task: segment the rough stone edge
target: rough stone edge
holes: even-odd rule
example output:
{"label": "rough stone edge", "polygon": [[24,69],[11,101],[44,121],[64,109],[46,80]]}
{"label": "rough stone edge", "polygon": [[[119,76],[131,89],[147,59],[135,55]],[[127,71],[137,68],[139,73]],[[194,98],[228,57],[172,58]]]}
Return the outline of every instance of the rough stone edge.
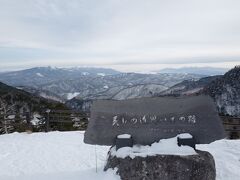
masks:
{"label": "rough stone edge", "polygon": [[[206,151],[196,150],[197,154],[193,155],[182,156],[180,155],[158,155],[142,157],[134,157],[139,159],[143,161],[145,161],[143,160],[149,157],[152,158],[159,156],[162,157],[166,156],[167,157],[171,157],[169,156],[180,158],[183,160],[185,158],[189,160],[194,156],[199,156],[203,159],[208,159],[211,165],[212,166],[209,166],[214,173],[213,177],[209,178],[212,180],[212,179],[216,180],[216,167],[214,158],[211,153],[210,153]],[[116,174],[117,174],[121,177],[120,167],[121,161],[123,161],[125,159],[130,160],[128,161],[134,160],[129,156],[125,158],[119,158],[115,156],[111,156],[110,150],[109,150],[107,158],[107,161],[104,167],[104,171],[107,171],[109,169],[117,169]],[[110,165],[110,164],[113,159],[115,159],[117,160],[113,166]],[[129,166],[128,169],[131,169]],[[208,180],[207,178],[206,180]],[[144,177],[143,178],[144,180]]]}

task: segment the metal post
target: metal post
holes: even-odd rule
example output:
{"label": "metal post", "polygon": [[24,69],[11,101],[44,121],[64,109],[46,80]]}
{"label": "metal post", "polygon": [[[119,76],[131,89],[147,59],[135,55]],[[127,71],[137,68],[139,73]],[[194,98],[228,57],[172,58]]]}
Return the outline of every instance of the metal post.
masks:
{"label": "metal post", "polygon": [[97,162],[98,164],[97,159],[97,149],[95,144],[95,157],[96,169],[96,174],[98,171],[98,169]]}

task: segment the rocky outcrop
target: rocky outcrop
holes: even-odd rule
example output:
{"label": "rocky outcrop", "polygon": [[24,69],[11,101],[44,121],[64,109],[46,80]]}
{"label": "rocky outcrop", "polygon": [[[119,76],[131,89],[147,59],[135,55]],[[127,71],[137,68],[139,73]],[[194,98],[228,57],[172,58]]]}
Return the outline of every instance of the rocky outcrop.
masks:
{"label": "rocky outcrop", "polygon": [[138,156],[133,159],[129,157],[125,158],[120,158],[113,156],[109,153],[109,155],[106,166],[105,165],[105,170],[112,168],[112,169],[117,168],[117,172],[120,176],[122,180],[215,180],[216,176],[216,172],[214,159],[212,155],[208,152],[204,151],[198,151],[197,149],[197,154],[193,155],[184,156],[172,155],[159,155],[143,157]]}

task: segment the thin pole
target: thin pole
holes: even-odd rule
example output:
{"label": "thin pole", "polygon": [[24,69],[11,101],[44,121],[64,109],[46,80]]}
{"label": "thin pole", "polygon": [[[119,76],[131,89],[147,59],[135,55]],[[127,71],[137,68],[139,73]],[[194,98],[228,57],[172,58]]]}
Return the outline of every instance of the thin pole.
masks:
{"label": "thin pole", "polygon": [[98,172],[97,159],[97,149],[95,144],[95,157],[96,169],[96,174]]}

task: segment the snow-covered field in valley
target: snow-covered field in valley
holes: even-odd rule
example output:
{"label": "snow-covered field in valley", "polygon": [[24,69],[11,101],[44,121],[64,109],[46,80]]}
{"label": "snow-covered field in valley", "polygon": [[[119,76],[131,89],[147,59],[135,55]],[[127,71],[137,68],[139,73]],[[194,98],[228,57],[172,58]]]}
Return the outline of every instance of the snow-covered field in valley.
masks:
{"label": "snow-covered field in valley", "polygon": [[[106,172],[102,171],[106,158],[109,147],[105,146],[92,146],[83,143],[84,132],[78,132],[61,132],[39,133],[28,134],[24,133],[16,133],[0,136],[0,180],[80,180],[113,180],[120,179],[112,169]],[[239,171],[240,167],[240,140],[220,140],[207,145],[197,145],[197,149],[207,150],[214,156],[217,170],[217,180],[240,180],[240,175]],[[96,158],[95,154],[97,154],[97,167],[98,171],[96,174]]]}

